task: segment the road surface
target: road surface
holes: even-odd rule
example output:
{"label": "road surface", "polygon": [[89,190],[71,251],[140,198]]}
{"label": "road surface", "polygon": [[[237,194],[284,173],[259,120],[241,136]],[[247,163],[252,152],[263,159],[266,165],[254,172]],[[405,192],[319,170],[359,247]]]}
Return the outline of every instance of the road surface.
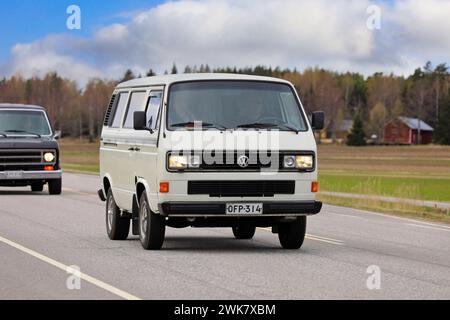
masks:
{"label": "road surface", "polygon": [[[163,251],[144,251],[137,237],[131,235],[127,241],[111,242],[106,235],[104,219],[104,203],[100,202],[95,194],[98,184],[97,176],[65,173],[62,196],[50,196],[46,193],[32,194],[27,188],[13,189],[0,188],[0,299],[316,299],[450,299],[450,226],[407,219],[333,206],[325,205],[322,213],[308,219],[308,235],[301,250],[289,251],[280,249],[277,236],[265,229],[258,229],[254,240],[235,240],[230,229],[168,229]],[[69,290],[67,284],[73,283],[73,275],[66,271],[67,266],[78,266],[81,272],[81,288]]]}

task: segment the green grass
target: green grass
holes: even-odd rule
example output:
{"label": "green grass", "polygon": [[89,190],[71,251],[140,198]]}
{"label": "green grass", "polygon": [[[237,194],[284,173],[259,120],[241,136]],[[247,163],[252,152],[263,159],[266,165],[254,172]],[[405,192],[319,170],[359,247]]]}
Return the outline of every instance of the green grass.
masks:
{"label": "green grass", "polygon": [[450,177],[433,175],[427,176],[418,176],[413,174],[408,176],[399,174],[397,175],[391,175],[383,173],[365,173],[357,172],[353,173],[345,172],[320,172],[321,191],[327,191],[351,193],[390,196],[404,198],[423,200],[432,200],[446,202],[450,202]]}
{"label": "green grass", "polygon": [[394,202],[394,203],[371,199],[359,199],[343,198],[319,194],[318,199],[328,204],[352,208],[377,212],[382,212],[391,215],[399,216],[403,217],[450,224],[450,212],[446,210],[426,207],[416,206],[410,204]]}
{"label": "green grass", "polygon": [[98,174],[99,172],[99,165],[97,164],[78,164],[65,163],[62,167],[64,171],[71,172],[78,172],[83,173]]}

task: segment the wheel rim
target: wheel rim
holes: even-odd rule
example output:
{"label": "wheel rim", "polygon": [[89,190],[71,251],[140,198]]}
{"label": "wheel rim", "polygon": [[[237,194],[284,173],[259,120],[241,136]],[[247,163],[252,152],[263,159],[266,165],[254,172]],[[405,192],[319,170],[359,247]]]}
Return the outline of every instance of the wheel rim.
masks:
{"label": "wheel rim", "polygon": [[142,238],[145,238],[147,233],[148,214],[148,211],[146,205],[144,204],[141,209],[140,220],[140,230]]}
{"label": "wheel rim", "polygon": [[107,225],[109,232],[112,228],[112,225],[114,213],[114,201],[112,197],[111,196],[108,203],[107,216]]}

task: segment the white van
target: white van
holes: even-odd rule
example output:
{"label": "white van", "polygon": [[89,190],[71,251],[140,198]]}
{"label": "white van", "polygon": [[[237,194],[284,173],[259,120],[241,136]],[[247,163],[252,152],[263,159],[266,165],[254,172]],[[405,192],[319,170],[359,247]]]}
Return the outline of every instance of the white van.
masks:
{"label": "white van", "polygon": [[313,113],[309,122],[293,84],[274,78],[228,74],[185,74],[142,78],[119,84],[114,92],[105,117],[101,140],[100,155],[101,188],[98,193],[101,200],[106,202],[106,227],[109,238],[113,240],[123,240],[128,237],[131,220],[133,234],[139,236],[144,249],[160,249],[163,245],[166,227],[230,227],[236,239],[252,239],[257,227],[269,227],[278,235],[282,248],[299,249],[303,243],[306,230],[306,216],[319,213],[323,204],[314,198],[318,190],[316,144],[313,131],[323,129],[324,116],[322,112]]}

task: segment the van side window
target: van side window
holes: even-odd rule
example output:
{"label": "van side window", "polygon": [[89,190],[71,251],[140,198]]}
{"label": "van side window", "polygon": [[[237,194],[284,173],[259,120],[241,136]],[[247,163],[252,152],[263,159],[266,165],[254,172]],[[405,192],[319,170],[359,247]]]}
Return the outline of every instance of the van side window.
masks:
{"label": "van side window", "polygon": [[135,111],[143,111],[144,107],[144,102],[146,94],[146,92],[144,91],[140,91],[138,92],[132,92],[129,105],[127,112],[126,118],[125,119],[124,128],[133,128],[133,124],[134,114]]}
{"label": "van side window", "polygon": [[151,128],[152,129],[156,129],[158,125],[158,118],[160,107],[161,105],[163,92],[161,91],[152,91],[150,94],[147,107],[146,113],[147,123],[147,127]]}
{"label": "van side window", "polygon": [[116,105],[116,108],[114,112],[114,118],[112,122],[111,127],[115,128],[119,128],[121,123],[123,113],[125,109],[127,103],[128,97],[128,92],[123,92],[118,95],[118,101]]}

